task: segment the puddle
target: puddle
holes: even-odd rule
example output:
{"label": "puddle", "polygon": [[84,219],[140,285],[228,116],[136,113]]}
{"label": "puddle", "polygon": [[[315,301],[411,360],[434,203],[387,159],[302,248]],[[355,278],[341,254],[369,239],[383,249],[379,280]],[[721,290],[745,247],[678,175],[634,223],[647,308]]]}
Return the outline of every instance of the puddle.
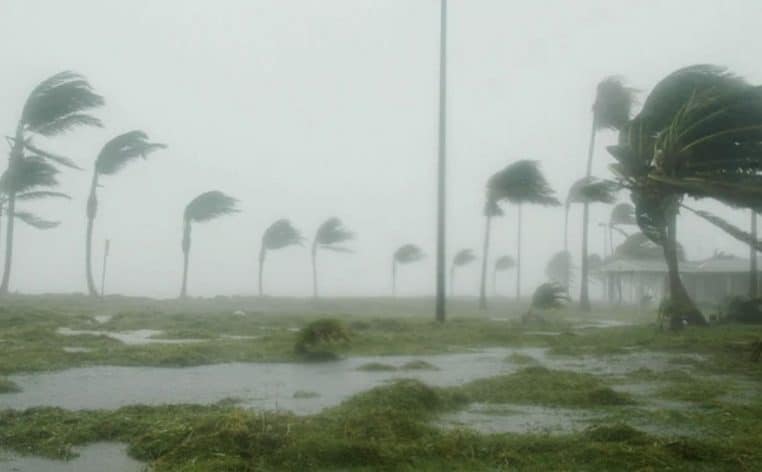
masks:
{"label": "puddle", "polygon": [[[102,366],[70,369],[62,371],[12,375],[7,377],[21,388],[22,392],[5,394],[0,399],[0,408],[22,409],[37,406],[56,406],[68,409],[113,409],[132,404],[169,404],[184,403],[209,404],[231,397],[241,398],[243,406],[265,410],[284,409],[300,414],[315,413],[326,407],[333,406],[353,395],[394,379],[414,378],[433,386],[450,386],[463,384],[476,379],[515,372],[525,367],[527,363],[517,361],[531,357],[547,368],[620,376],[640,367],[646,367],[654,371],[666,370],[672,367],[669,361],[675,354],[647,352],[636,352],[602,358],[576,358],[548,355],[545,348],[494,348],[473,352],[435,355],[358,357],[327,363],[232,363],[180,368]],[[362,371],[357,368],[372,362],[400,366],[412,361],[425,361],[440,370]],[[318,394],[312,398],[293,398],[297,391],[309,391]]]}
{"label": "puddle", "polygon": [[164,331],[149,329],[143,329],[131,331],[116,332],[112,331],[82,330],[75,330],[65,327],[61,327],[56,330],[57,334],[65,336],[78,336],[82,335],[105,336],[116,340],[128,345],[142,345],[155,343],[170,344],[177,344],[197,342],[202,342],[205,340],[197,339],[164,339],[158,338]]}
{"label": "puddle", "polygon": [[74,347],[64,347],[62,348],[64,352],[71,353],[86,353],[91,352],[94,350],[92,348],[80,347],[72,346]]}
{"label": "puddle", "polygon": [[5,455],[0,455],[0,470],[10,472],[139,472],[145,470],[145,465],[129,457],[126,452],[127,446],[119,443],[95,443],[84,447],[75,449],[79,456],[68,461],[55,460],[32,456],[19,456],[12,453]]}
{"label": "puddle", "polygon": [[557,434],[574,432],[584,430],[593,421],[600,419],[601,415],[586,410],[511,404],[490,405],[486,404],[472,404],[466,409],[442,416],[436,423],[439,427],[450,428],[468,428],[484,433],[534,433]]}

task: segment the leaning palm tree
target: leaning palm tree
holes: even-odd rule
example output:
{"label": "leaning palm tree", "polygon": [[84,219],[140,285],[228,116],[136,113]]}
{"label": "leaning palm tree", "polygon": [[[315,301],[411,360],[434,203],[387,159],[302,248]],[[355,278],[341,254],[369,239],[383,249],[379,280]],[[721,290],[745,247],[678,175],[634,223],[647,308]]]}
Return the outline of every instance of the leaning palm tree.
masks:
{"label": "leaning palm tree", "polygon": [[454,297],[454,277],[456,268],[465,266],[469,264],[474,261],[476,257],[472,249],[461,249],[454,257],[451,265],[450,272],[450,292]]}
{"label": "leaning palm tree", "polygon": [[392,292],[393,296],[396,296],[396,289],[397,267],[398,264],[407,265],[419,261],[425,257],[423,251],[417,246],[413,244],[406,244],[400,247],[393,253],[392,268]]}
{"label": "leaning palm tree", "polygon": [[149,153],[167,147],[163,144],[149,142],[148,137],[143,131],[136,130],[118,136],[112,139],[103,146],[96,159],[92,177],[89,196],[86,207],[87,222],[86,239],[86,280],[90,296],[97,296],[98,292],[93,278],[91,257],[93,229],[98,205],[96,191],[99,186],[99,176],[114,175],[122,169],[130,162],[139,157],[146,158]]}
{"label": "leaning palm tree", "polygon": [[[677,214],[685,195],[697,198],[712,198],[739,208],[762,209],[762,145],[762,88],[750,84],[720,67],[709,65],[695,65],[675,71],[656,85],[646,100],[640,113],[621,129],[618,146],[609,146],[609,152],[619,161],[611,167],[624,186],[630,189],[638,225],[647,237],[662,247],[669,272],[671,326],[676,329],[685,323],[705,324],[706,320],[689,296],[680,278],[676,246]],[[718,219],[706,219],[738,239],[758,247],[760,242],[749,237],[748,233],[731,231]]]}
{"label": "leaning palm tree", "polygon": [[535,310],[556,310],[561,308],[569,301],[569,297],[564,287],[557,283],[553,282],[550,282],[541,284],[534,292],[528,311],[521,319],[525,322],[538,317]]}
{"label": "leaning palm tree", "polygon": [[497,276],[498,272],[502,271],[506,271],[515,267],[515,260],[510,256],[506,255],[502,256],[496,260],[493,270],[493,294],[497,295]]}
{"label": "leaning palm tree", "polygon": [[182,247],[184,258],[182,280],[182,284],[180,296],[183,298],[187,296],[187,280],[191,242],[191,235],[192,223],[200,223],[207,222],[222,216],[232,214],[240,211],[236,206],[238,201],[234,198],[216,190],[206,192],[201,194],[195,198],[186,206],[183,217],[183,232]]}
{"label": "leaning palm tree", "polygon": [[479,306],[480,310],[486,310],[487,306],[486,295],[487,264],[490,247],[491,225],[493,217],[501,216],[504,214],[502,210],[499,206],[496,201],[492,200],[488,197],[484,209],[485,223],[482,262],[480,287]]}
{"label": "leaning palm tree", "polygon": [[[85,78],[75,73],[66,71],[59,73],[45,80],[35,87],[25,101],[20,118],[17,124],[14,136],[10,138],[11,148],[8,167],[3,176],[5,183],[3,190],[7,200],[7,215],[15,215],[16,196],[23,186],[13,182],[27,170],[21,168],[25,161],[31,159],[40,172],[54,175],[54,164],[77,168],[71,159],[42,150],[34,144],[34,139],[39,136],[50,138],[57,136],[81,126],[101,126],[101,121],[86,112],[104,104],[103,98],[95,93]],[[0,293],[8,293],[12,265],[14,226],[15,218],[9,217],[6,232],[6,247],[3,277],[0,286]],[[46,184],[41,181],[36,187],[49,187],[55,183]]]}
{"label": "leaning palm tree", "polygon": [[355,234],[344,226],[340,219],[334,217],[327,220],[321,224],[316,233],[311,250],[313,274],[313,297],[318,298],[317,266],[317,262],[316,258],[318,249],[325,249],[330,251],[347,253],[352,251],[348,248],[338,245],[354,239]]}
{"label": "leaning palm tree", "polygon": [[[593,203],[599,203],[610,204],[616,202],[616,196],[615,194],[618,189],[618,185],[612,182],[598,179],[589,176],[578,180],[572,186],[569,191],[566,202],[566,210],[567,214],[572,203],[583,203],[585,212],[589,212],[589,205]],[[583,217],[580,286],[580,308],[584,311],[590,311],[591,308],[589,299],[588,280],[588,250],[589,226]],[[586,218],[589,213],[585,213]]]}
{"label": "leaning palm tree", "polygon": [[302,245],[304,239],[299,231],[286,219],[281,219],[274,222],[271,226],[267,228],[263,235],[259,255],[259,275],[258,284],[259,296],[263,296],[263,286],[264,266],[267,252],[270,251],[282,249],[289,246],[296,245]]}
{"label": "leaning palm tree", "polygon": [[488,202],[498,203],[504,200],[517,205],[518,213],[517,236],[516,281],[516,299],[520,298],[521,286],[521,237],[522,225],[521,210],[523,204],[530,203],[545,206],[559,206],[561,202],[554,196],[554,192],[541,172],[537,161],[525,160],[519,160],[495,174],[489,179],[487,184]]}

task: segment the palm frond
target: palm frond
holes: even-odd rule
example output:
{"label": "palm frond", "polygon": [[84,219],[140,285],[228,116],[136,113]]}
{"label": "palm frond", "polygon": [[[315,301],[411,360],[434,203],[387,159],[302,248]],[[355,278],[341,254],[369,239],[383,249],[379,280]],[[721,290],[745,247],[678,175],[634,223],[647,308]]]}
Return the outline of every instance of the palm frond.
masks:
{"label": "palm frond", "polygon": [[14,161],[12,165],[7,168],[0,178],[0,190],[6,193],[19,193],[26,192],[39,187],[52,187],[58,185],[57,176],[59,170],[45,160],[39,157],[33,156]]}
{"label": "palm frond", "polygon": [[223,193],[215,190],[206,192],[201,194],[192,200],[186,207],[184,213],[184,220],[190,222],[204,222],[226,215],[241,211],[236,207],[238,200]]}
{"label": "palm frond", "polygon": [[285,219],[280,219],[273,223],[265,232],[262,239],[263,247],[268,250],[276,250],[293,245],[301,245],[304,239],[299,231],[293,226],[289,220]]}
{"label": "palm frond", "polygon": [[67,71],[56,74],[40,83],[31,93],[27,99],[22,113],[21,122],[26,131],[51,136],[83,124],[100,126],[100,121],[93,117],[86,118],[84,112],[103,105],[104,101],[102,97],[94,92],[91,86],[84,77],[73,72]]}
{"label": "palm frond", "polygon": [[22,201],[23,200],[34,200],[48,198],[58,198],[71,199],[70,195],[61,192],[47,191],[33,191],[21,193],[16,195],[16,200]]}
{"label": "palm frond", "polygon": [[724,219],[707,211],[700,210],[696,210],[685,205],[681,207],[686,209],[724,231],[735,239],[755,248],[758,251],[762,251],[762,241],[757,239],[750,233],[736,226]]}
{"label": "palm frond", "polygon": [[615,183],[610,181],[598,179],[594,177],[583,177],[575,182],[571,187],[567,196],[566,204],[567,206],[571,203],[599,203],[610,204],[616,202],[616,194],[620,187]]}
{"label": "palm frond", "polygon": [[452,262],[454,266],[458,267],[466,265],[472,262],[476,259],[476,255],[474,254],[473,250],[469,249],[463,249],[458,251],[454,257]]}
{"label": "palm frond", "polygon": [[81,168],[71,159],[67,157],[52,153],[41,149],[32,144],[29,139],[24,142],[24,147],[34,155],[40,157],[47,159],[57,164],[77,170],[81,170]]}
{"label": "palm frond", "polygon": [[37,229],[44,230],[54,228],[60,225],[60,222],[45,220],[31,213],[22,211],[15,211],[14,216],[26,224]]}
{"label": "palm frond", "polygon": [[596,129],[620,129],[629,122],[632,107],[635,101],[635,96],[636,90],[625,86],[621,77],[615,76],[611,76],[606,78],[597,85],[596,98],[593,106],[594,120]]}
{"label": "palm frond", "polygon": [[502,256],[495,261],[495,270],[502,271],[508,270],[516,266],[515,261],[511,256],[506,255]]}
{"label": "palm frond", "polygon": [[521,160],[511,164],[491,177],[487,182],[488,201],[498,202],[504,200],[514,203],[529,203],[547,206],[557,206],[561,204],[556,197],[554,192],[541,172],[537,161]]}
{"label": "palm frond", "polygon": [[405,244],[397,249],[394,254],[394,260],[398,263],[403,264],[407,264],[411,263],[416,262],[424,258],[424,254],[422,250],[417,246],[413,244]]}
{"label": "palm frond", "polygon": [[115,137],[105,144],[97,157],[95,167],[97,172],[101,174],[108,175],[114,174],[123,168],[127,163],[136,158],[141,157],[145,159],[147,155],[157,150],[167,148],[164,144],[150,142],[146,133],[139,130],[134,130]]}
{"label": "palm frond", "polygon": [[569,301],[569,297],[564,287],[557,283],[553,282],[547,282],[539,286],[535,291],[532,298],[531,306],[537,309],[546,310],[557,309],[561,308]]}
{"label": "palm frond", "polygon": [[569,251],[562,250],[554,254],[548,262],[546,266],[545,273],[549,280],[562,286],[568,288],[573,281],[573,268],[572,257]]}
{"label": "palm frond", "polygon": [[330,249],[332,245],[348,241],[355,238],[355,234],[344,226],[342,222],[339,218],[333,217],[327,220],[320,225],[316,233],[315,238],[316,243],[323,248]]}
{"label": "palm frond", "polygon": [[503,211],[500,207],[497,201],[492,200],[488,199],[485,204],[484,211],[484,216],[491,217],[497,217],[505,215]]}
{"label": "palm frond", "polygon": [[613,227],[620,225],[634,225],[636,224],[634,207],[628,203],[620,203],[613,208],[610,216],[609,225]]}

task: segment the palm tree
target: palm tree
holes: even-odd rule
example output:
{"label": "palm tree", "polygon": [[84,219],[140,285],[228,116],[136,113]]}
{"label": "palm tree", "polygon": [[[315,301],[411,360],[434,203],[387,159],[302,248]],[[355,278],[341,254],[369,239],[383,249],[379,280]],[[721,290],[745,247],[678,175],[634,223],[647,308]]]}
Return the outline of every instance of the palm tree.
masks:
{"label": "palm tree", "polygon": [[517,205],[518,214],[517,235],[516,282],[516,298],[520,299],[521,277],[521,236],[522,224],[521,211],[523,203],[530,203],[545,206],[559,206],[560,202],[554,195],[554,191],[540,171],[538,162],[529,160],[519,160],[490,177],[487,184],[488,194],[488,202],[498,203],[504,200]]}
{"label": "palm tree", "polygon": [[481,275],[479,306],[480,310],[486,310],[487,306],[486,297],[486,286],[487,264],[490,246],[491,226],[492,218],[498,216],[502,216],[503,212],[495,200],[491,200],[488,195],[487,201],[484,208],[485,222]]}
{"label": "palm tree", "polygon": [[527,321],[537,316],[533,310],[554,310],[562,308],[570,299],[564,287],[557,283],[553,282],[548,282],[540,285],[534,292],[528,311],[523,317],[523,321]]}
{"label": "palm tree", "polygon": [[[22,183],[15,181],[30,171],[30,167],[36,168],[35,172],[40,179],[34,187],[49,187],[55,184],[55,164],[78,169],[71,159],[39,149],[33,142],[35,137],[42,136],[48,138],[54,137],[81,126],[101,126],[101,121],[86,112],[104,104],[103,98],[95,93],[89,83],[80,75],[68,71],[53,75],[36,86],[26,100],[13,137],[9,139],[11,146],[8,167],[3,175],[4,184],[2,191],[6,195],[8,215],[15,215],[16,211],[15,207],[17,194],[24,190]],[[12,264],[14,227],[15,218],[9,217],[6,231],[6,250],[3,277],[0,286],[0,293],[8,293]],[[23,169],[25,163],[29,164]]]}
{"label": "palm tree", "polygon": [[[589,211],[589,205],[592,203],[599,203],[610,204],[616,201],[616,192],[618,188],[617,184],[609,181],[595,179],[594,177],[589,176],[578,180],[572,186],[569,191],[566,201],[566,212],[568,213],[571,203],[583,203],[585,212]],[[588,280],[588,250],[589,226],[583,217],[583,226],[581,258],[580,291],[580,308],[584,311],[590,311],[591,308],[589,299]]]}
{"label": "palm tree", "polygon": [[[609,146],[609,151],[618,162],[611,167],[624,186],[630,189],[638,224],[646,236],[662,247],[669,271],[671,325],[675,329],[685,323],[705,324],[706,320],[690,298],[680,278],[676,247],[677,214],[685,195],[697,198],[712,198],[740,208],[762,208],[762,146],[762,90],[729,73],[723,68],[710,65],[694,65],[674,72],[657,84],[649,95],[640,113],[621,129],[618,146]],[[759,248],[759,241],[750,238],[748,233],[729,230],[720,218],[705,218],[735,237]]]}
{"label": "palm tree", "polygon": [[92,270],[92,241],[94,222],[98,204],[96,191],[99,186],[99,177],[115,174],[122,169],[130,162],[139,157],[146,158],[148,154],[166,147],[164,144],[152,143],[148,141],[148,136],[142,131],[136,130],[118,136],[112,139],[104,145],[96,159],[92,177],[89,196],[86,207],[87,222],[86,239],[86,280],[90,296],[97,296],[98,292],[94,280]]}
{"label": "palm tree", "polygon": [[469,264],[474,261],[476,257],[472,249],[462,249],[454,256],[450,270],[450,292],[453,297],[454,295],[454,277],[456,268],[465,266]]}
{"label": "palm tree", "polygon": [[398,264],[407,265],[419,261],[425,257],[423,251],[417,246],[413,244],[406,244],[400,247],[393,253],[392,270],[392,292],[393,296],[396,296],[396,288],[397,266]]}
{"label": "palm tree", "polygon": [[263,296],[263,285],[264,265],[266,258],[267,251],[279,250],[292,245],[302,245],[304,239],[299,231],[286,219],[279,219],[266,229],[263,235],[261,245],[259,256],[259,278],[258,282],[259,296]]}
{"label": "palm tree", "polygon": [[196,197],[186,206],[183,217],[183,231],[182,248],[184,257],[182,283],[180,297],[183,298],[187,296],[187,279],[189,263],[189,256],[191,244],[191,235],[192,223],[204,223],[222,216],[236,213],[240,211],[236,206],[238,201],[234,198],[227,195],[219,191],[214,190],[203,193]]}
{"label": "palm tree", "polygon": [[500,271],[506,271],[515,267],[515,260],[510,256],[506,255],[502,256],[495,261],[493,272],[493,293],[497,296],[497,273]]}
{"label": "palm tree", "polygon": [[570,251],[562,250],[553,255],[546,266],[545,273],[549,280],[558,284],[566,289],[567,293],[569,292],[571,283],[573,282],[573,265]]}
{"label": "palm tree", "polygon": [[345,253],[352,252],[351,249],[337,245],[355,238],[355,234],[347,229],[343,224],[339,218],[332,217],[321,224],[316,233],[312,246],[311,254],[312,258],[313,278],[313,297],[318,298],[317,268],[316,259],[318,249],[324,249],[336,252],[341,252]]}

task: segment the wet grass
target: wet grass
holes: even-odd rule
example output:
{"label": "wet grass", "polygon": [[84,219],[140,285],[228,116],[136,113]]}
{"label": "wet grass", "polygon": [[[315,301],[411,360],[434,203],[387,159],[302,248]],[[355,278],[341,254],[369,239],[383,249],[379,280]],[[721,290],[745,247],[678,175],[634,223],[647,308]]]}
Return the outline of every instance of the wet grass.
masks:
{"label": "wet grass", "polygon": [[7,393],[12,393],[19,392],[20,388],[13,382],[7,379],[0,377],[0,394]]}
{"label": "wet grass", "polygon": [[264,470],[493,470],[499,469],[529,470],[758,470],[762,463],[762,452],[758,447],[762,432],[758,419],[762,413],[762,407],[718,407],[704,414],[722,428],[721,434],[706,438],[670,437],[653,436],[622,422],[601,423],[579,433],[562,435],[481,434],[462,429],[444,430],[432,426],[431,421],[440,413],[459,408],[473,400],[474,393],[468,385],[462,389],[439,389],[408,380],[376,388],[355,396],[338,406],[316,415],[301,417],[285,413],[254,412],[227,405],[198,406],[182,405],[153,407],[133,406],[114,411],[87,411],[73,412],[52,408],[37,408],[21,412],[7,411],[0,413],[0,442],[18,452],[60,458],[71,456],[73,446],[106,440],[127,442],[131,456],[152,464],[155,471]]}

